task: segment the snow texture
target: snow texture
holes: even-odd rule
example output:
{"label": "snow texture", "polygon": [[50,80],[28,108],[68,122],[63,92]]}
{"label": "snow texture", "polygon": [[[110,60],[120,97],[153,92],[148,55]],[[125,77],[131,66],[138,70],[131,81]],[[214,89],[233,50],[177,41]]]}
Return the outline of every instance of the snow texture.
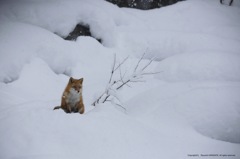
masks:
{"label": "snow texture", "polygon": [[[192,155],[205,155],[204,159],[223,158],[219,155],[229,155],[229,159],[238,159],[240,155],[240,61],[240,23],[238,15],[240,15],[240,0],[234,0],[233,6],[223,5],[218,1],[200,0],[192,0],[182,1],[170,6],[147,11],[125,8],[120,8],[103,0],[50,0],[2,0],[0,4],[0,148],[0,158],[7,159],[15,158],[22,159],[73,159],[77,158],[92,159],[100,158],[109,159],[171,159],[188,158]],[[91,105],[107,87],[115,53],[118,59],[117,64],[128,56],[128,62],[121,67],[121,73],[127,72],[125,78],[132,77],[132,71],[144,52],[146,55],[141,65],[148,63],[150,59],[155,58],[151,66],[147,68],[146,72],[161,72],[144,77],[143,82],[136,82],[110,93],[118,98],[125,109],[109,102],[95,106]],[[67,114],[61,110],[52,111],[54,107],[60,105],[62,93],[70,77],[79,78],[84,78],[83,87],[83,100],[87,111],[82,116],[78,113]],[[89,25],[90,30],[94,37],[102,39],[102,44],[90,37],[80,37],[75,41],[67,41],[63,39],[78,23]]]}

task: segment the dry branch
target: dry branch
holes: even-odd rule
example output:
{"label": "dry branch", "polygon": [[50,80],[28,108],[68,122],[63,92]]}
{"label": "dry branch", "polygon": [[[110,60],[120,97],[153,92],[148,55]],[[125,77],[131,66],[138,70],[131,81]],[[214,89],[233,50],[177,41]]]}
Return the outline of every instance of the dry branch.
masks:
{"label": "dry branch", "polygon": [[[117,58],[115,53],[114,57],[113,64],[111,71],[110,77],[108,83],[108,85],[105,90],[92,104],[94,106],[100,103],[104,103],[108,101],[113,101],[108,99],[111,98],[109,97],[116,99],[121,103],[120,99],[114,94],[110,93],[112,92],[116,92],[120,89],[125,86],[129,86],[129,83],[142,82],[146,82],[143,80],[141,80],[144,76],[149,75],[160,73],[161,72],[144,72],[152,63],[155,59],[156,58],[153,58],[146,64],[140,68],[140,64],[144,58],[146,53],[144,53],[138,61],[130,77],[126,79],[124,79],[127,72],[126,70],[124,74],[122,74],[121,66],[129,59],[129,56],[127,57],[123,60],[117,65],[116,64]],[[116,71],[119,71],[119,79],[117,80],[113,80],[114,74],[115,76]],[[114,103],[117,105],[125,109],[121,104],[117,103]]]}

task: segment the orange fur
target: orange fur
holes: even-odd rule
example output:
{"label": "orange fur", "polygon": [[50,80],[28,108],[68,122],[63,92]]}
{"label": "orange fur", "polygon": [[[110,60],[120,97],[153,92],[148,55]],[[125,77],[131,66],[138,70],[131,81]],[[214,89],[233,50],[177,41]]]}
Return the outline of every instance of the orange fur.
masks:
{"label": "orange fur", "polygon": [[71,77],[70,77],[69,81],[63,93],[61,101],[61,106],[56,106],[53,110],[61,108],[67,113],[76,112],[80,112],[78,113],[83,114],[85,109],[84,108],[82,93],[82,88],[83,78],[79,79],[75,79]]}

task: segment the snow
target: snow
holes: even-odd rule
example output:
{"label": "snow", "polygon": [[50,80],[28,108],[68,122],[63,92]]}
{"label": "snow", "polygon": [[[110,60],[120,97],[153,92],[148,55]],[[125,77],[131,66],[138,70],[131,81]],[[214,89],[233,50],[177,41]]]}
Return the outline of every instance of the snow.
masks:
{"label": "snow", "polygon": [[240,81],[240,58],[239,54],[224,53],[218,52],[216,53],[200,52],[198,53],[187,53],[174,56],[165,59],[160,62],[156,69],[156,72],[162,72],[158,74],[157,73],[156,78],[160,79],[174,82],[183,81],[200,81],[204,80],[221,81]]}
{"label": "snow", "polygon": [[[240,158],[240,101],[239,97],[240,91],[240,22],[237,17],[240,13],[240,0],[234,0],[233,6],[221,5],[219,1],[199,0],[187,0],[168,7],[146,11],[134,9],[120,8],[103,0],[73,0],[69,1],[23,0],[17,1],[0,1],[0,141],[0,158],[14,158],[25,159],[29,158],[60,159],[72,158],[139,159],[157,159],[161,158],[170,159],[189,158],[193,155],[206,158],[223,158],[219,155],[231,155],[226,158]],[[142,82],[133,83],[117,91],[108,92],[121,100],[121,104],[125,109],[111,102],[99,104],[94,107],[90,105],[109,87],[108,83],[115,54],[117,58],[117,64],[128,56],[128,60],[121,68],[122,73],[126,72],[126,78],[138,75],[138,71],[133,74],[132,73],[143,53],[146,53],[139,68],[154,58],[154,62],[144,71],[161,73],[146,76]],[[81,115],[77,113],[67,114],[61,110],[52,111],[54,107],[60,105],[62,93],[70,77],[79,78],[84,78],[83,87],[83,98],[86,109],[85,114]],[[76,42],[62,40],[74,28],[77,23],[88,24],[94,37],[102,39],[103,44],[90,37],[79,37]]]}
{"label": "snow", "polygon": [[[182,120],[178,113],[182,114],[183,116],[187,118],[187,122],[191,125],[198,131],[207,136],[225,141],[239,143],[239,107],[239,85],[230,83],[202,82],[192,82],[190,83],[167,84],[140,94],[126,103],[130,107],[128,112],[133,115],[156,128],[160,129],[162,132],[166,131],[166,133],[176,133],[176,131],[180,134],[186,131],[177,131],[177,129],[185,129],[185,127],[180,121]],[[138,103],[137,99],[145,98],[145,100]],[[162,130],[163,126],[172,131]],[[169,120],[169,116],[174,116],[174,119]],[[180,118],[176,122],[176,118]],[[137,103],[136,106],[132,103]],[[168,126],[172,124],[172,127]],[[161,123],[157,122],[161,121]]]}

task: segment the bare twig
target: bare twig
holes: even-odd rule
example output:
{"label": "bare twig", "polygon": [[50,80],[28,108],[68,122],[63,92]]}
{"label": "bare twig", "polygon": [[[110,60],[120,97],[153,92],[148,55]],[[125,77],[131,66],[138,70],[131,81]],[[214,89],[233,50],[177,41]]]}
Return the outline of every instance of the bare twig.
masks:
{"label": "bare twig", "polygon": [[161,72],[148,72],[140,74],[142,75],[149,75],[158,74],[164,71],[159,71]]}
{"label": "bare twig", "polygon": [[98,99],[91,104],[94,106],[98,103],[99,103],[100,99],[104,96],[106,92],[105,92],[101,95],[100,95]]}
{"label": "bare twig", "polygon": [[105,98],[102,103],[105,103],[110,96],[109,93]]}
{"label": "bare twig", "polygon": [[[146,81],[142,80],[143,76],[156,74],[161,72],[144,72],[146,68],[148,68],[152,63],[155,59],[155,58],[150,59],[148,63],[147,63],[141,68],[139,68],[141,63],[145,56],[146,52],[145,52],[138,61],[131,75],[126,79],[125,80],[125,76],[127,72],[127,69],[123,75],[121,67],[129,58],[129,56],[124,59],[117,65],[116,64],[117,59],[116,57],[116,53],[114,56],[113,64],[110,76],[108,83],[108,85],[104,92],[99,96],[96,101],[94,101],[92,105],[94,106],[99,103],[103,103],[114,100],[115,99],[120,103],[121,103],[120,99],[114,94],[116,93],[110,93],[113,91],[117,91],[123,87],[126,86],[130,87],[129,83],[144,82]],[[121,78],[117,80],[113,80],[115,73],[118,69],[119,71],[119,78]],[[117,105],[121,107],[125,110],[125,108],[120,104],[114,103]]]}
{"label": "bare twig", "polygon": [[149,65],[151,65],[151,64],[154,60],[156,58],[152,58],[142,69],[143,72]]}
{"label": "bare twig", "polygon": [[115,102],[115,104],[123,109],[124,109],[125,112],[126,110],[127,109],[120,104],[116,104]]}
{"label": "bare twig", "polygon": [[129,78],[128,80],[124,82],[119,86],[115,89],[117,90],[120,89],[122,87],[127,84],[127,83],[131,81]]}
{"label": "bare twig", "polygon": [[119,64],[114,70],[115,71],[120,68],[122,64],[126,62],[128,60],[129,56],[128,56],[120,63]]}
{"label": "bare twig", "polygon": [[140,63],[143,59],[146,53],[145,51],[142,56],[139,60],[134,70],[134,72],[136,72],[138,67]]}
{"label": "bare twig", "polygon": [[131,80],[130,82],[133,83],[143,82],[142,83],[147,82],[144,80],[134,80],[136,81]]}
{"label": "bare twig", "polygon": [[116,54],[114,54],[114,59],[113,66],[111,72],[110,78],[109,81],[109,85],[111,83],[113,75],[115,70],[116,58]]}

